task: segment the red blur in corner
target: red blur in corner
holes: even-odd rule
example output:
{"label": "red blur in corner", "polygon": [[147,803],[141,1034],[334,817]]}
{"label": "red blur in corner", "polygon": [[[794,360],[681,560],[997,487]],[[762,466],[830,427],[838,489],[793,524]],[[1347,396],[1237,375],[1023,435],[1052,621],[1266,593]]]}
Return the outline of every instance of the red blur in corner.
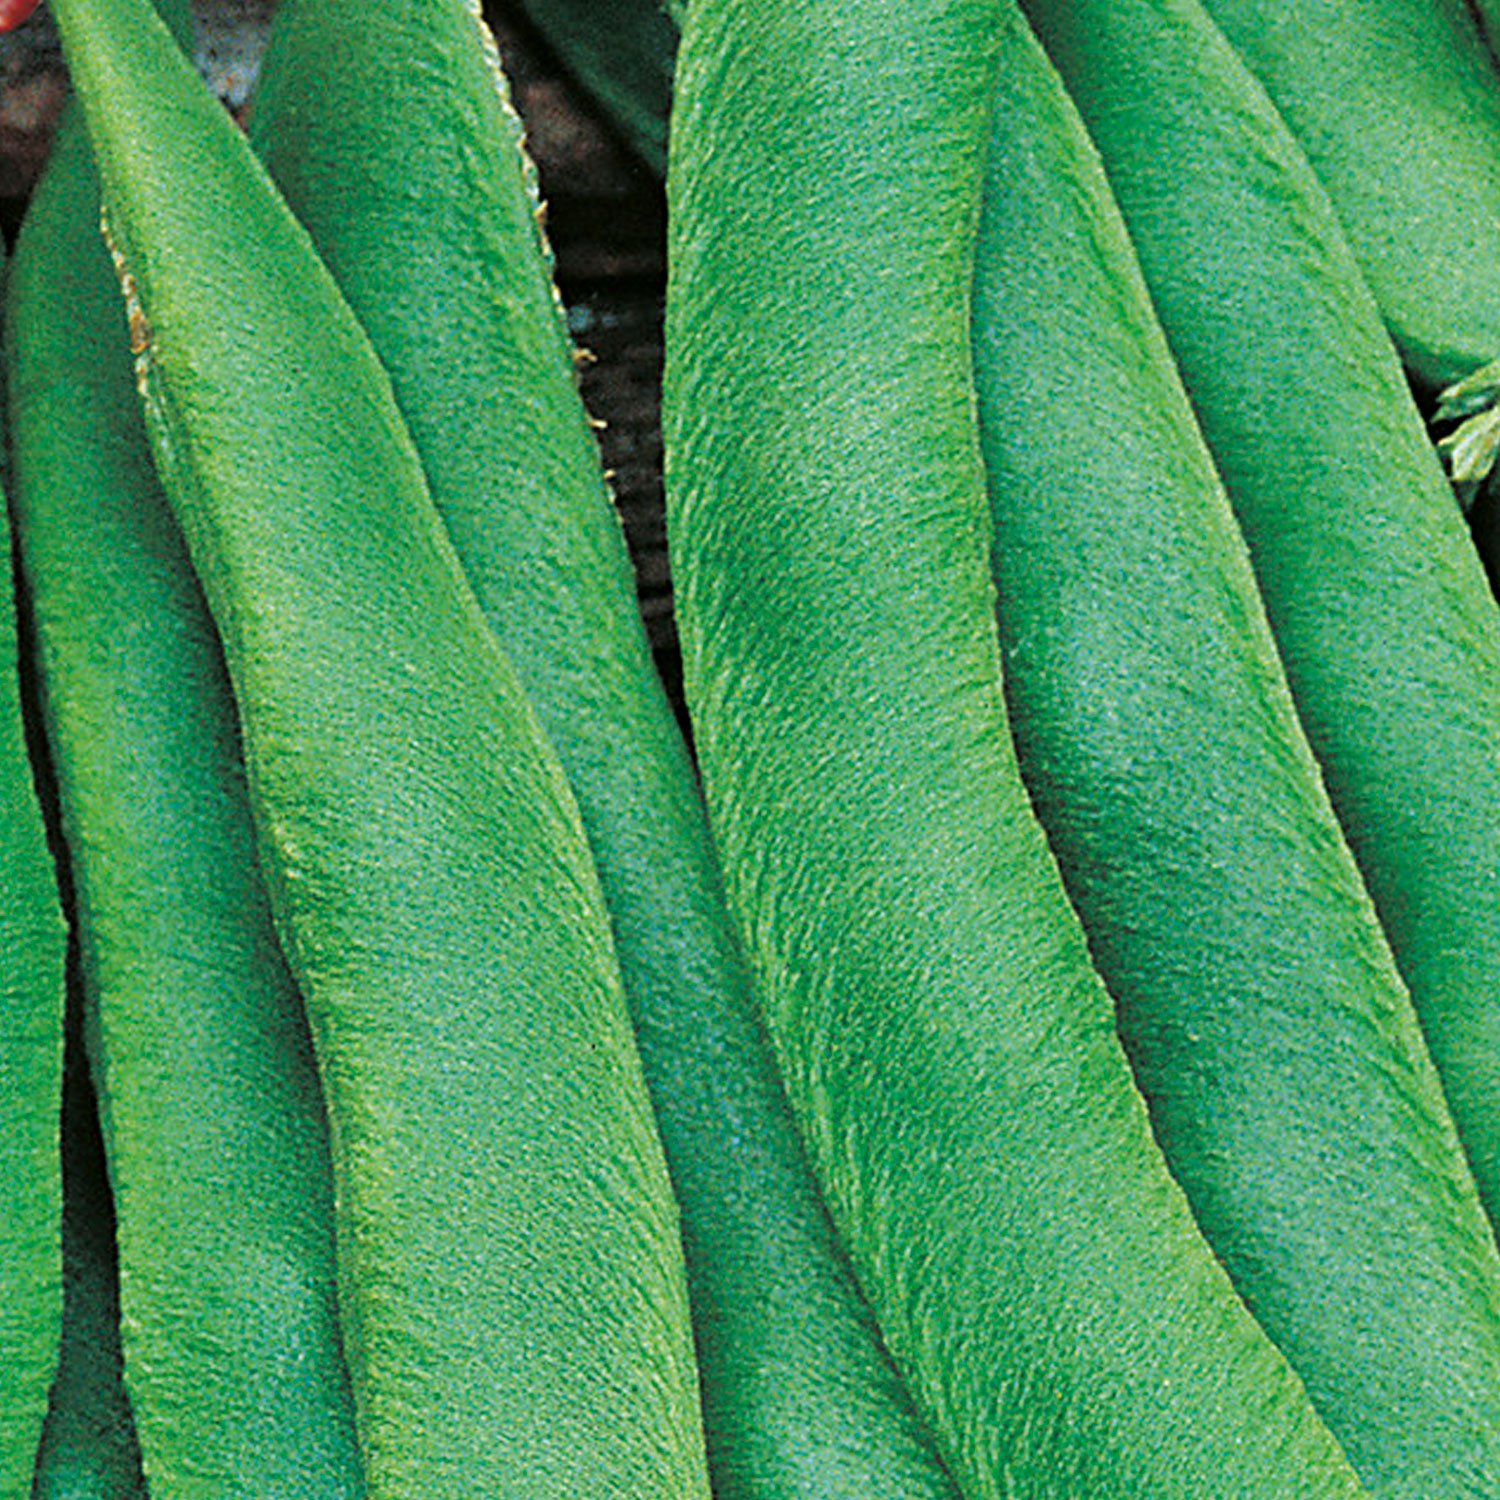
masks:
{"label": "red blur in corner", "polygon": [[8,32],[19,26],[28,19],[37,7],[39,0],[0,0],[0,33]]}

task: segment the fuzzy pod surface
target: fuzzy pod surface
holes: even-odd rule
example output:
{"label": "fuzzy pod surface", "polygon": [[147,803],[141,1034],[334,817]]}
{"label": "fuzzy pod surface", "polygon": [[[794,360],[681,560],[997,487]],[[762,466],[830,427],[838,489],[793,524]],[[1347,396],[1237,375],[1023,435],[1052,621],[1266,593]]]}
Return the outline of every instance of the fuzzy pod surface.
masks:
{"label": "fuzzy pod surface", "polygon": [[959,1487],[969,1497],[1307,1496],[1363,1493],[1294,1376],[1246,1313],[1197,1232],[1152,1140],[1102,989],[1018,775],[1004,714],[967,331],[983,147],[1004,13],[993,0],[921,4],[693,0],[683,37],[673,127],[665,417],[670,537],[692,712],[714,830],[758,994],[811,1156],[860,1280]]}
{"label": "fuzzy pod surface", "polygon": [[[1100,163],[1058,78],[1018,15],[999,79],[975,281],[974,338],[981,427],[995,524],[993,556],[1007,688],[1021,766],[1106,982],[1161,1145],[1203,1231],[1261,1324],[1283,1350],[1373,1493],[1414,1500],[1492,1492],[1500,1483],[1500,1261],[1416,1019],[1294,713],[1242,540],[1174,366]],[[1059,5],[1030,5],[1084,99],[1106,70],[1158,91],[1163,114],[1098,123],[1148,138],[1185,180],[1201,167],[1169,128],[1174,108],[1204,120],[1212,106],[1164,93],[1192,71],[1180,56],[1155,75],[1142,55],[1150,31],[1188,24],[1186,5],[1143,0]],[[1221,232],[1248,245],[1265,226],[1231,225],[1226,205]],[[1252,169],[1267,171],[1264,136],[1245,148]],[[1218,163],[1217,190],[1233,194],[1230,168]],[[1177,269],[1188,276],[1193,251],[1177,250]],[[1264,339],[1268,310],[1248,323]]]}
{"label": "fuzzy pod surface", "polygon": [[688,1497],[708,1492],[677,1221],[623,1000],[598,884],[564,777],[446,542],[388,383],[362,331],[258,163],[142,0],[63,0],[56,12],[87,119],[130,306],[153,449],[225,646],[274,914],[308,1007],[329,1109],[336,1188],[341,1317],[371,1495]]}
{"label": "fuzzy pod surface", "polygon": [[1304,148],[1333,203],[1397,346],[1416,379],[1429,391],[1450,385],[1500,357],[1500,90],[1494,63],[1465,0],[1314,0],[1292,7],[1269,0],[1206,0],[1205,8],[1259,79]]}
{"label": "fuzzy pod surface", "polygon": [[29,1483],[58,1355],[63,1313],[63,1270],[61,1244],[62,1174],[59,1135],[63,1058],[65,927],[33,773],[22,712],[19,652],[10,527],[4,501],[0,496],[0,1496],[23,1495]]}
{"label": "fuzzy pod surface", "polygon": [[118,280],[99,231],[99,192],[82,118],[71,109],[19,240],[8,288],[7,369],[15,460],[15,506],[41,661],[42,691],[74,887],[86,1034],[99,1092],[117,1214],[127,1382],[151,1485],[177,1496],[356,1496],[363,1490],[336,1313],[332,1189],[326,1118],[300,995],[283,963],[258,867],[235,712],[219,642],[149,454]]}
{"label": "fuzzy pod surface", "polygon": [[[1244,533],[1298,710],[1404,977],[1492,1223],[1500,1212],[1500,760],[1500,615],[1371,299],[1324,192],[1265,95],[1197,4],[1054,4],[1033,0],[1033,10],[1099,148],[1177,362]],[[1378,1408],[1361,1398],[1341,1435],[1362,1471],[1402,1474],[1411,1493],[1444,1494],[1442,1475],[1463,1471],[1464,1432],[1478,1440],[1487,1424],[1455,1413],[1438,1422],[1431,1405],[1460,1397],[1489,1406],[1494,1376],[1439,1359],[1422,1382],[1389,1367],[1405,1398]],[[1397,1345],[1438,1354],[1438,1345],[1403,1335]]]}
{"label": "fuzzy pod surface", "polygon": [[40,1446],[32,1455],[36,1471],[29,1478],[31,1500],[146,1500],[147,1492],[139,1446],[123,1378],[115,1220],[94,1093],[80,1034],[70,1026],[62,1104],[64,1312],[60,1354]]}
{"label": "fuzzy pod surface", "polygon": [[576,384],[572,349],[552,282],[529,163],[489,36],[464,0],[403,0],[370,15],[339,0],[284,0],[261,72],[250,137],[361,321],[388,371],[453,546],[569,775],[600,874],[633,1019],[681,1210],[715,1493],[723,1497],[939,1497],[954,1493],[887,1357],[830,1229],[754,1014],[691,764],[650,659],[622,533]]}

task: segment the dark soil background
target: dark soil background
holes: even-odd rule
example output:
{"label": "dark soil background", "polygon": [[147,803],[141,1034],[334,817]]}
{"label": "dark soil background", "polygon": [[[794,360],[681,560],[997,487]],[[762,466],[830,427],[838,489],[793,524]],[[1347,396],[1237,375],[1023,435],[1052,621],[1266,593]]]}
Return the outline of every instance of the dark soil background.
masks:
{"label": "dark soil background", "polygon": [[[675,705],[681,704],[681,674],[672,617],[662,498],[659,416],[665,212],[661,185],[612,131],[584,93],[573,85],[515,4],[485,0],[485,15],[496,35],[541,179],[560,287],[576,342],[596,356],[581,373],[585,400],[604,425],[599,437],[636,564],[641,609],[664,682]],[[12,240],[45,157],[68,88],[60,51],[45,8],[11,36],[0,38],[0,225]],[[231,108],[242,107],[252,92],[258,58],[274,7],[273,0],[198,0],[201,64]]]}

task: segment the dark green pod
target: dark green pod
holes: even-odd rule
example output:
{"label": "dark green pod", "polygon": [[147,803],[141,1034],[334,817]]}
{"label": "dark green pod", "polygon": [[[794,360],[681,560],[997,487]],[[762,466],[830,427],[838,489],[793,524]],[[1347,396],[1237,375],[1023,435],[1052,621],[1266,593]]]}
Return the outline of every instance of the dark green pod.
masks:
{"label": "dark green pod", "polygon": [[1500,357],[1500,86],[1493,62],[1465,0],[1308,0],[1293,7],[1276,0],[1206,0],[1205,8],[1254,72],[1303,146],[1334,204],[1402,357],[1429,391],[1448,385]]}
{"label": "dark green pod", "polygon": [[[976,276],[974,326],[981,425],[995,521],[994,563],[1008,693],[1023,771],[1110,993],[1160,1142],[1205,1234],[1258,1319],[1287,1356],[1374,1494],[1428,1500],[1493,1492],[1500,1483],[1500,1260],[1405,991],[1298,724],[1240,535],[1183,390],[1098,159],[1050,66],[1018,16],[1001,75]],[[1176,112],[1203,120],[1213,108],[1170,91],[1191,70],[1186,57],[1153,71],[1149,38],[1190,24],[1181,0],[1034,1],[1030,8],[1085,99],[1106,72],[1158,91],[1101,127],[1142,132],[1184,180],[1202,168],[1169,128]],[[1239,113],[1256,130],[1239,165],[1251,181],[1268,171],[1267,123]],[[1237,313],[1261,333],[1270,315],[1241,300]],[[1198,265],[1199,284],[1234,299]]]}
{"label": "dark green pod", "polygon": [[65,929],[30,762],[21,706],[16,612],[9,523],[0,495],[0,1496],[24,1495],[32,1470],[58,1354],[63,1310],[61,1233],[62,1191],[58,1121],[61,1104],[63,1054]]}
{"label": "dark green pod", "polygon": [[932,1497],[952,1495],[836,1247],[757,1025],[688,756],[650,661],[624,542],[575,380],[573,356],[550,277],[520,131],[483,32],[463,0],[404,0],[367,13],[338,0],[283,0],[262,70],[250,137],[361,321],[388,371],[455,549],[571,780],[599,870],[648,1081],[680,1204],[716,1495],[732,1497]]}
{"label": "dark green pod", "polygon": [[50,1393],[50,1404],[35,1467],[32,1500],[146,1500],[147,1492],[130,1406],[123,1386],[118,1273],[114,1216],[93,1092],[80,1039],[75,1033],[69,1042],[62,1111],[64,1310],[60,1360]]}
{"label": "dark green pod", "polygon": [[677,1221],[621,992],[601,897],[568,786],[443,534],[386,378],[345,303],[238,132],[195,77],[143,0],[63,0],[55,8],[89,126],[130,306],[153,448],[226,649],[273,912],[309,1010],[332,1124],[342,1320],[371,1495],[684,1498],[708,1493]]}
{"label": "dark green pod", "polygon": [[861,1283],[963,1494],[988,1500],[1305,1497],[1363,1493],[1293,1375],[1246,1313],[1198,1234],[1154,1144],[1100,984],[1015,767],[1002,696],[967,328],[983,150],[1004,11],[994,0],[898,4],[893,0],[692,0],[684,33],[673,127],[665,417],[670,535],[689,691],[712,823],[758,994],[812,1159]]}
{"label": "dark green pod", "polygon": [[[1374,306],[1323,190],[1264,94],[1198,6],[1110,5],[1107,23],[1099,7],[1038,7],[1045,34],[1100,149],[1163,324],[1245,536],[1299,713],[1413,999],[1492,1223],[1500,1214],[1500,764],[1500,616]],[[1375,1436],[1414,1455],[1423,1439],[1373,1410],[1367,1420]]]}
{"label": "dark green pod", "polygon": [[362,1492],[349,1389],[336,1323],[331,1170],[323,1105],[301,1000],[281,957],[258,867],[235,713],[218,639],[148,452],[117,278],[99,233],[99,192],[81,116],[69,112],[19,241],[9,286],[7,347],[18,527],[36,623],[47,722],[74,882],[86,1032],[99,1089],[118,1220],[127,1381],[151,1485],[171,1496],[353,1496]]}
{"label": "dark green pod", "polygon": [[565,68],[599,104],[638,157],[658,176],[664,174],[667,155],[667,131],[678,30],[664,0],[519,0],[520,7],[545,38]]}

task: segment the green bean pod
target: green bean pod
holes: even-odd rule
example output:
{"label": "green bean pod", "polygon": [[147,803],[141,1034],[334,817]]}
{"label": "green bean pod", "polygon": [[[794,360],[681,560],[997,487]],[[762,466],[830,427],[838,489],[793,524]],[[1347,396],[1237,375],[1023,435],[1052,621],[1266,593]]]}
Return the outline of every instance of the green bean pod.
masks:
{"label": "green bean pod", "polygon": [[520,0],[520,8],[543,36],[566,70],[596,102],[642,162],[659,178],[665,171],[672,77],[678,30],[664,0]]}
{"label": "green bean pod", "polygon": [[678,1225],[621,992],[598,884],[562,772],[444,537],[387,380],[346,304],[238,132],[196,78],[144,0],[63,0],[54,8],[88,122],[129,307],[153,450],[226,648],[273,913],[309,1010],[332,1126],[342,1322],[369,1491],[373,1496],[707,1495]]}
{"label": "green bean pod", "polygon": [[58,1123],[62,1091],[65,929],[33,775],[21,709],[16,607],[8,519],[0,496],[0,1496],[24,1495],[30,1479],[58,1357],[63,1311],[61,1232],[62,1188]]}
{"label": "green bean pod", "polygon": [[1457,382],[1500,356],[1500,91],[1494,61],[1464,0],[1389,0],[1377,6],[1354,0],[1317,0],[1291,8],[1268,0],[1206,0],[1206,9],[1266,89],[1306,152],[1333,202],[1403,359],[1429,391]]}
{"label": "green bean pod", "polygon": [[1364,1493],[1294,1377],[1233,1294],[1164,1167],[1115,1033],[1113,1015],[1018,775],[1003,706],[967,323],[984,142],[1004,13],[996,2],[692,0],[684,33],[673,122],[665,423],[670,534],[689,694],[713,828],[762,1007],[809,1151],[860,1283],[966,1497],[1302,1497]]}
{"label": "green bean pod", "polygon": [[528,161],[489,38],[464,0],[403,0],[370,13],[337,0],[283,0],[262,69],[250,137],[361,321],[386,366],[453,545],[570,778],[599,871],[645,1069],[681,1209],[715,1494],[722,1496],[950,1497],[953,1492],[873,1329],[821,1206],[755,1017],[687,751],[650,661],[624,542],[576,383],[573,354],[550,277]]}
{"label": "green bean pod", "polygon": [[139,1446],[123,1382],[118,1271],[114,1214],[94,1096],[80,1035],[70,1034],[63,1086],[62,1126],[64,1306],[61,1350],[31,1488],[32,1500],[147,1500]]}
{"label": "green bean pod", "polygon": [[[1323,0],[1291,10],[1259,0],[1208,0],[1206,8],[1267,89],[1327,188],[1357,258],[1406,365],[1427,394],[1438,393],[1435,421],[1452,426],[1438,443],[1460,495],[1470,504],[1500,458],[1500,87],[1494,54],[1465,0],[1404,0],[1372,7],[1353,0]],[[1477,538],[1493,579],[1500,579],[1499,514],[1491,503],[1476,518]]]}
{"label": "green bean pod", "polygon": [[169,1495],[352,1496],[362,1493],[349,1384],[339,1341],[335,1294],[332,1183],[324,1109],[302,1003],[281,956],[257,863],[235,712],[218,639],[149,454],[117,279],[99,232],[99,192],[81,116],[70,110],[27,219],[10,275],[7,329],[17,522],[38,636],[46,717],[74,883],[86,1032],[98,1087],[117,1210],[126,1376],[150,1482]]}
{"label": "green bean pod", "polygon": [[[1107,985],[1161,1145],[1203,1231],[1258,1320],[1287,1356],[1373,1494],[1428,1500],[1488,1493],[1500,1486],[1500,1259],[1407,995],[1296,718],[1241,537],[1175,368],[1099,161],[1063,88],[1018,14],[998,91],[975,285],[974,330],[981,427],[995,523],[994,564],[1006,680],[1021,766]],[[1200,122],[1215,110],[1199,96],[1184,103],[1187,57],[1148,67],[1149,42],[1190,26],[1184,0],[1029,1],[1080,90],[1155,86],[1160,116],[1138,102],[1109,130],[1136,131],[1170,162],[1173,184],[1205,170],[1170,133],[1176,112]],[[1270,312],[1246,303],[1179,251],[1179,268],[1263,335]],[[1237,164],[1252,185],[1268,171],[1264,120]],[[1248,245],[1259,232],[1225,216],[1218,232]],[[1235,191],[1225,167],[1214,180],[1225,196]]]}
{"label": "green bean pod", "polygon": [[1500,760],[1500,616],[1374,306],[1326,196],[1265,95],[1197,5],[1052,5],[1036,0],[1032,9],[1100,151],[1174,354],[1243,531],[1299,712],[1413,1000],[1492,1224],[1500,1215],[1500,867]]}

